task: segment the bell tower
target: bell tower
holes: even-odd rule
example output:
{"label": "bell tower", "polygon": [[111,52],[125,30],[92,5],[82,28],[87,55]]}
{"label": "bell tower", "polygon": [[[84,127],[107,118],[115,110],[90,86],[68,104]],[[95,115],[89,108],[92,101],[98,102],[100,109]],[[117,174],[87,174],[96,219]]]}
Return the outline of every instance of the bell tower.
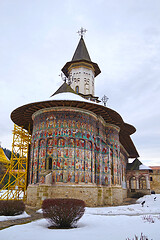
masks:
{"label": "bell tower", "polygon": [[78,94],[81,95],[86,98],[93,101],[99,101],[97,97],[94,96],[95,92],[94,89],[94,85],[95,77],[101,72],[97,63],[92,62],[85,44],[84,39],[84,33],[88,30],[81,28],[78,32],[80,36],[80,38],[79,42],[72,59],[71,61],[66,63],[64,67],[63,66],[62,71],[69,80],[70,85],[73,90]]}

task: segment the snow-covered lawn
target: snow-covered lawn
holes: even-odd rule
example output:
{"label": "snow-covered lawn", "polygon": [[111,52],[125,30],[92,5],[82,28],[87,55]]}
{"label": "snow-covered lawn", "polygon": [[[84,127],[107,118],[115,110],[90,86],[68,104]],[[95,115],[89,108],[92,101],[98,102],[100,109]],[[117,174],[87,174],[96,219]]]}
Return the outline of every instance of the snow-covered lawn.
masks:
{"label": "snow-covered lawn", "polygon": [[[59,240],[69,240],[73,239],[78,240],[124,240],[128,237],[132,239],[136,233],[137,237],[142,233],[147,236],[148,236],[149,240],[160,240],[160,195],[153,195],[149,196],[146,196],[138,200],[139,203],[135,205],[113,207],[93,208],[86,208],[86,211],[84,215],[77,224],[77,228],[63,230],[57,229],[48,229],[49,223],[44,219],[33,222],[27,224],[14,226],[0,231],[0,240],[14,240],[12,239],[21,240],[42,240],[46,239],[48,240],[52,239]],[[145,215],[149,215],[154,219],[154,223],[149,222],[144,220]],[[145,201],[144,207],[140,206],[142,201]],[[156,197],[156,201],[154,201],[154,197]]]}
{"label": "snow-covered lawn", "polygon": [[9,220],[13,220],[23,218],[27,218],[31,216],[29,215],[25,212],[22,212],[24,213],[19,215],[13,216],[0,216],[0,222]]}

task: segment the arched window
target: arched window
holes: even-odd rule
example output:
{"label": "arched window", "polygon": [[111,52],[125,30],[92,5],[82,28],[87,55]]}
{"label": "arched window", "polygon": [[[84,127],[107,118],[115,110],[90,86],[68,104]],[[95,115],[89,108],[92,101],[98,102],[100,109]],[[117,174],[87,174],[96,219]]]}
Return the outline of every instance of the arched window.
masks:
{"label": "arched window", "polygon": [[75,91],[77,93],[79,93],[79,86],[76,86]]}

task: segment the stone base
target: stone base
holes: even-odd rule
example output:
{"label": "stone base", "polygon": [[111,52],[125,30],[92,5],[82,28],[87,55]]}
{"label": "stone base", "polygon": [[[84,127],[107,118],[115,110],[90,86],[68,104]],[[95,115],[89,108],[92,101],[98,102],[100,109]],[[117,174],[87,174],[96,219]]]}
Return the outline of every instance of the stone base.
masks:
{"label": "stone base", "polygon": [[123,200],[126,196],[127,194],[127,190],[122,188],[121,186],[107,187],[108,186],[86,185],[69,185],[58,184],[54,185],[29,185],[27,189],[27,204],[31,206],[37,207],[41,207],[41,205],[44,199],[49,198],[74,198],[84,200],[86,204],[86,206],[90,207],[105,206],[118,205],[122,204]]}

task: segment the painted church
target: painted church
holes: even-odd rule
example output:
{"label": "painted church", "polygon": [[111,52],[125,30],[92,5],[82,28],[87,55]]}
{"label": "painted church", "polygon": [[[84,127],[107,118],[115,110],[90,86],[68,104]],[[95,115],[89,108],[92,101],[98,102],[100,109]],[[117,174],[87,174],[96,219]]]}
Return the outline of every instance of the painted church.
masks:
{"label": "painted church", "polygon": [[[115,111],[104,105],[95,94],[95,77],[101,73],[98,64],[92,61],[89,54],[83,38],[84,33],[83,29],[81,29],[79,42],[71,61],[67,62],[62,69],[64,76],[64,82],[55,93],[51,95],[50,100],[32,103],[19,107],[12,112],[11,118],[17,125],[22,126],[26,129],[30,128],[32,132],[32,139],[30,151],[27,197],[27,204],[34,206],[41,206],[42,201],[46,198],[76,198],[84,200],[87,206],[101,206],[121,204],[127,196],[127,191],[133,192],[142,188],[141,176],[145,178],[145,183],[146,190],[150,191],[150,186],[146,184],[147,179],[149,179],[149,169],[145,168],[139,169],[140,164],[138,159],[139,155],[133,142],[131,136],[136,130],[134,126],[124,122],[121,116]],[[129,157],[135,159],[134,164],[131,165],[128,161]]]}

